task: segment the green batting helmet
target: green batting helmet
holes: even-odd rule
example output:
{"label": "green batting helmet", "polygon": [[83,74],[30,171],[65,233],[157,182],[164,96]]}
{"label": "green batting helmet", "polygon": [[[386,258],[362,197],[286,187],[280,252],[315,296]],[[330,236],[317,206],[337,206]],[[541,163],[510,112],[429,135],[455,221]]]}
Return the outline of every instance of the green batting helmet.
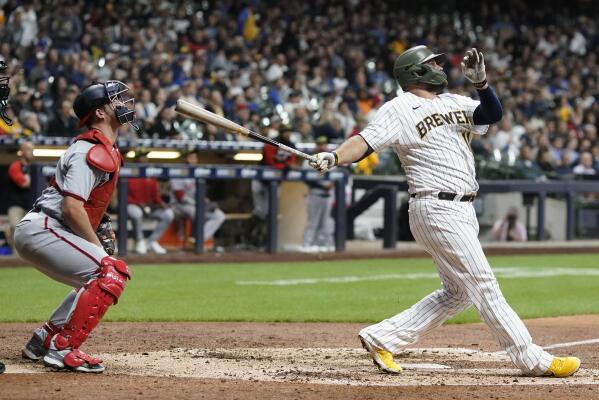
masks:
{"label": "green batting helmet", "polygon": [[444,87],[447,82],[447,76],[442,70],[438,70],[424,63],[434,59],[439,65],[446,61],[446,57],[444,53],[438,54],[433,53],[429,48],[423,45],[419,45],[408,49],[398,56],[394,64],[393,73],[395,78],[401,87],[405,88],[411,84],[415,84],[419,83],[431,85],[439,87]]}

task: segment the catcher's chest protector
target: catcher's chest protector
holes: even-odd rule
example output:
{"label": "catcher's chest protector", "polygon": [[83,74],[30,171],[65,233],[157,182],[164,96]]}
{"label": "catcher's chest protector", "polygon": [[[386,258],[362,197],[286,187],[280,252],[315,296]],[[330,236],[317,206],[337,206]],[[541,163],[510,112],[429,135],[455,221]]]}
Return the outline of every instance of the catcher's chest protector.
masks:
{"label": "catcher's chest protector", "polygon": [[86,158],[88,163],[93,167],[109,174],[109,179],[92,190],[89,197],[84,206],[93,229],[96,230],[107,208],[110,201],[118,180],[120,167],[123,163],[122,157],[117,147],[113,146],[107,138],[96,130],[91,130],[79,136],[74,140],[84,140],[93,143],[97,143],[89,151]]}

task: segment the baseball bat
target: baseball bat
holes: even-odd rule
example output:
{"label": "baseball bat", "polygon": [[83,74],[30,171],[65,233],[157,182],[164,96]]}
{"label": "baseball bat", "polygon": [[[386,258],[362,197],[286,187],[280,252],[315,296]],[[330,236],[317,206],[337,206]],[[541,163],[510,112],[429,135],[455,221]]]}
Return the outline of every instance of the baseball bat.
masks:
{"label": "baseball bat", "polygon": [[252,131],[232,121],[196,105],[188,102],[182,99],[178,99],[175,107],[175,111],[189,118],[201,121],[205,123],[210,124],[231,132],[245,136],[264,143],[272,145],[280,149],[298,156],[309,161],[316,161],[316,157],[305,153],[285,145],[258,133]]}

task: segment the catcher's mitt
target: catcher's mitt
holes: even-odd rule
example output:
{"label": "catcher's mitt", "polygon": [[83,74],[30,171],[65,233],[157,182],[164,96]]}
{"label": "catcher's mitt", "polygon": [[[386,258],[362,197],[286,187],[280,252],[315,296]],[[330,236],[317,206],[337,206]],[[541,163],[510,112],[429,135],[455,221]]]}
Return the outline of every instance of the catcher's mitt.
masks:
{"label": "catcher's mitt", "polygon": [[108,255],[113,255],[115,251],[115,235],[112,226],[110,217],[108,214],[104,214],[96,232],[98,238],[104,249]]}

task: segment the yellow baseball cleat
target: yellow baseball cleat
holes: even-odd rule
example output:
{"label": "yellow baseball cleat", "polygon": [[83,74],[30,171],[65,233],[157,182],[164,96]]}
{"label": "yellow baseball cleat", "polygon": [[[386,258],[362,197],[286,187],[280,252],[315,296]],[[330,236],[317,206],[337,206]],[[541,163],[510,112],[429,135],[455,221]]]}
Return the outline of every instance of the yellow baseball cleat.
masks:
{"label": "yellow baseball cleat", "polygon": [[554,357],[548,370],[544,375],[547,376],[553,376],[558,378],[562,378],[570,376],[577,372],[580,366],[581,362],[579,358],[575,357]]}
{"label": "yellow baseball cleat", "polygon": [[363,348],[368,351],[372,359],[374,364],[382,371],[388,373],[397,374],[402,371],[401,365],[396,364],[393,358],[393,354],[385,350],[377,348],[370,346],[360,335],[359,338]]}

